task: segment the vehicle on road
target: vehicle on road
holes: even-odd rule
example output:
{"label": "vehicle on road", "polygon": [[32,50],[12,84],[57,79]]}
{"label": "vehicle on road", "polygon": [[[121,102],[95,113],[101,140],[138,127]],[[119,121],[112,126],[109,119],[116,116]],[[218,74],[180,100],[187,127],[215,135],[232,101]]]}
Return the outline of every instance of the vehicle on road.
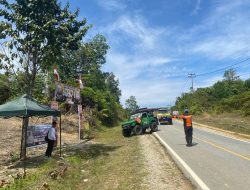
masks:
{"label": "vehicle on road", "polygon": [[128,137],[132,134],[136,135],[140,135],[144,133],[148,129],[150,129],[150,132],[154,132],[158,130],[158,125],[157,118],[153,115],[153,111],[155,110],[144,108],[142,109],[140,109],[133,113],[131,115],[129,120],[122,123],[122,133],[124,137]]}
{"label": "vehicle on road", "polygon": [[157,112],[157,116],[159,124],[163,125],[164,124],[168,124],[172,125],[173,124],[172,122],[172,118],[171,111],[169,109],[165,108],[159,108]]}
{"label": "vehicle on road", "polygon": [[178,120],[179,116],[179,111],[172,111],[172,118],[177,118]]}

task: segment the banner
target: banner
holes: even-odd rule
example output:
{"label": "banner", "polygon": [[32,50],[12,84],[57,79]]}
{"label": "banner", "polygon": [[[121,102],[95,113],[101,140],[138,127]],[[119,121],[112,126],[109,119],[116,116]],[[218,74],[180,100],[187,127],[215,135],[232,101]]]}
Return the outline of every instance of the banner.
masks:
{"label": "banner", "polygon": [[74,96],[75,100],[80,101],[80,89],[77,89],[76,87]]}
{"label": "banner", "polygon": [[78,103],[80,100],[80,90],[81,89],[77,88],[57,82],[56,85],[55,95],[56,101],[62,102],[66,102],[68,104],[74,104],[76,100]]}
{"label": "banner", "polygon": [[27,131],[26,147],[32,147],[44,144],[46,144],[45,137],[47,135],[48,131],[52,126],[51,124],[38,124],[40,125],[36,125],[28,126]]}
{"label": "banner", "polygon": [[64,97],[69,98],[73,98],[74,96],[74,94],[75,88],[67,85],[64,85],[63,93]]}
{"label": "banner", "polygon": [[56,84],[55,97],[57,101],[64,102],[65,101],[64,92],[64,85],[61,83],[57,82]]}

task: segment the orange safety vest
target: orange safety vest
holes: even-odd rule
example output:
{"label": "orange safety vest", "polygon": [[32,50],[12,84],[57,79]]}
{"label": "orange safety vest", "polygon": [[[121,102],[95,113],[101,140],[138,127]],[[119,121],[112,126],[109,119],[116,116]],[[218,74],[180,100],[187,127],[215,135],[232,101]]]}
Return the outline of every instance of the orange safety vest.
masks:
{"label": "orange safety vest", "polygon": [[192,127],[192,115],[188,115],[188,116],[183,115],[178,118],[180,118],[184,120],[184,123],[185,127]]}

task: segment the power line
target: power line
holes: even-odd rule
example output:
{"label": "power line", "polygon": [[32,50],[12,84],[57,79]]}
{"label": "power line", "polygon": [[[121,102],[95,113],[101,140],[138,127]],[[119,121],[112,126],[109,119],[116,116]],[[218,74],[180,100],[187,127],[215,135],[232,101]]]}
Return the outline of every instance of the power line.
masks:
{"label": "power line", "polygon": [[[250,62],[243,65],[238,66],[236,67],[232,67],[234,66],[245,62],[250,60],[250,56],[249,58],[247,58],[241,61],[237,62],[233,64],[217,70],[205,73],[195,75],[197,74],[193,73],[188,73],[188,78],[191,78],[192,81],[191,92],[195,91],[194,90],[194,86],[193,81],[195,77],[197,77],[210,74],[215,73],[222,71],[226,71],[225,70],[230,68],[234,68],[236,69],[250,64]],[[187,80],[183,87],[181,91],[185,91],[183,90],[186,85],[187,84],[189,80]],[[238,76],[240,77],[241,76],[248,75],[248,73],[244,74]],[[217,79],[215,82],[218,81]]]}
{"label": "power line", "polygon": [[[241,75],[237,76],[239,77],[244,76],[246,75],[250,75],[250,73],[246,73]],[[249,76],[249,77],[250,77],[250,76]]]}
{"label": "power line", "polygon": [[[250,60],[250,58],[248,58],[246,59],[241,61],[228,66],[214,71],[209,72],[196,75],[197,77],[210,74],[217,73],[217,72],[224,71],[224,70],[232,67],[236,65],[240,64],[249,60]],[[239,65],[237,68],[240,67]]]}
{"label": "power line", "polygon": [[190,79],[186,80],[186,81],[182,88],[181,89],[181,93],[183,93],[186,89],[186,85],[188,84],[189,80]]}

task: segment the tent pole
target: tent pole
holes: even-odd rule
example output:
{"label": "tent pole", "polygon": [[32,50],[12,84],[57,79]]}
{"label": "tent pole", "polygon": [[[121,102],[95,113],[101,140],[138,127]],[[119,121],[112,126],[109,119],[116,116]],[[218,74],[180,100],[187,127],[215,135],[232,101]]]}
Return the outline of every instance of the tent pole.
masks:
{"label": "tent pole", "polygon": [[23,119],[22,124],[22,131],[21,140],[20,153],[20,159],[24,158],[23,157],[23,148],[24,138],[23,140],[25,132],[24,131],[24,117],[21,119]]}
{"label": "tent pole", "polygon": [[61,113],[60,115],[60,158],[61,156]]}
{"label": "tent pole", "polygon": [[21,146],[20,160],[21,158],[23,161],[24,176],[26,176],[26,150],[27,134],[27,129],[29,121],[29,118],[27,117],[23,117],[22,133]]}
{"label": "tent pole", "polygon": [[27,138],[26,140],[27,134],[27,127],[29,122],[29,118],[27,117],[23,117],[22,133],[21,144],[21,148],[20,159],[25,159],[26,157],[26,146]]}

